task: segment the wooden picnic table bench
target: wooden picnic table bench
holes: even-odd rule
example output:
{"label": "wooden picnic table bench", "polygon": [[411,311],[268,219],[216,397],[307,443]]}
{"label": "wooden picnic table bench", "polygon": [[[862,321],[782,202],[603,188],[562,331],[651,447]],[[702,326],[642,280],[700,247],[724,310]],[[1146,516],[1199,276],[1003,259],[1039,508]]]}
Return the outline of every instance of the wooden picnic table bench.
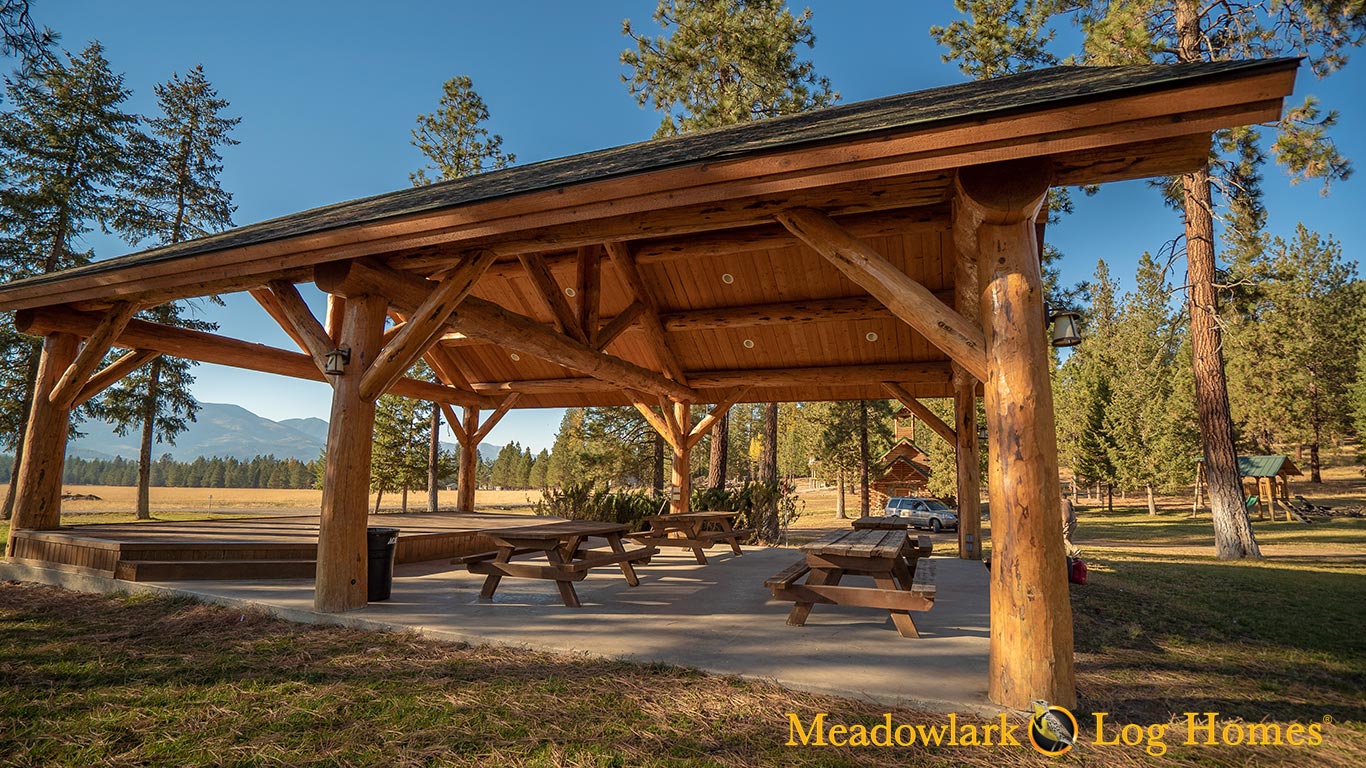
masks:
{"label": "wooden picnic table bench", "polygon": [[[617,564],[631,587],[640,584],[632,563],[646,561],[658,551],[652,545],[626,550],[621,537],[630,529],[625,525],[587,521],[558,521],[539,525],[479,530],[479,534],[489,537],[497,545],[497,550],[455,558],[452,562],[466,566],[470,572],[487,575],[479,597],[491,600],[503,576],[544,579],[554,581],[566,606],[578,608],[581,604],[572,583],[584,579],[591,568]],[[589,537],[605,538],[610,551],[595,550],[583,546]],[[544,556],[548,564],[512,562],[513,558],[528,556]]]}
{"label": "wooden picnic table bench", "polygon": [[919,559],[928,557],[932,554],[933,546],[929,536],[912,534],[911,529],[910,519],[905,517],[890,515],[868,515],[852,520],[851,524],[854,529],[867,530],[900,530],[906,532],[912,543],[911,556],[908,560],[908,566],[913,576],[916,568],[915,562]]}
{"label": "wooden picnic table bench", "polygon": [[628,535],[633,539],[657,547],[669,546],[691,549],[699,564],[706,564],[707,560],[703,550],[710,548],[719,542],[728,542],[734,554],[743,554],[737,539],[752,534],[752,529],[734,529],[734,520],[738,513],[729,511],[696,511],[690,512],[649,516],[645,518],[651,529]]}
{"label": "wooden picnic table bench", "polygon": [[[909,538],[902,530],[860,529],[834,531],[813,542],[799,546],[805,557],[764,582],[776,599],[795,602],[787,620],[788,625],[803,626],[814,604],[821,603],[887,609],[898,632],[904,637],[920,637],[909,611],[928,611],[934,604],[933,566],[927,563],[916,567],[920,542]],[[845,575],[871,576],[876,587],[843,586],[840,582]]]}

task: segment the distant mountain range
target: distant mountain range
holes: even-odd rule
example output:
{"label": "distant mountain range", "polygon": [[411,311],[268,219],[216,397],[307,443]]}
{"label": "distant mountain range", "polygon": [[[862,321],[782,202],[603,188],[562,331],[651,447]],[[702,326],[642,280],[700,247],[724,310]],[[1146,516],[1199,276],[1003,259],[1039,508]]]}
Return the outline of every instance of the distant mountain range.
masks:
{"label": "distant mountain range", "polygon": [[[199,456],[249,459],[257,455],[273,455],[278,458],[294,458],[304,461],[315,459],[321,454],[326,443],[328,422],[318,418],[293,418],[274,422],[234,404],[201,403],[197,418],[186,431],[177,436],[175,445],[157,444],[153,446],[154,458],[169,453],[176,461],[190,461]],[[137,458],[140,446],[140,430],[133,430],[123,437],[116,434],[112,425],[91,419],[77,427],[84,436],[69,441],[67,455],[93,459]],[[478,448],[485,461],[495,458],[501,446],[482,443]],[[456,451],[458,446],[443,442],[442,449]]]}

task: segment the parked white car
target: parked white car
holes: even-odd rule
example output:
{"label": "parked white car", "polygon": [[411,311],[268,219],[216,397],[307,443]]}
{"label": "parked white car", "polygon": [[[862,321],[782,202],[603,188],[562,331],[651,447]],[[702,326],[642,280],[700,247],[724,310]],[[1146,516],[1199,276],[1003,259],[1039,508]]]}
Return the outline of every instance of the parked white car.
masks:
{"label": "parked white car", "polygon": [[884,511],[885,515],[909,518],[911,526],[918,528],[928,528],[935,533],[945,529],[956,530],[959,525],[958,517],[956,511],[937,499],[918,497],[890,497]]}

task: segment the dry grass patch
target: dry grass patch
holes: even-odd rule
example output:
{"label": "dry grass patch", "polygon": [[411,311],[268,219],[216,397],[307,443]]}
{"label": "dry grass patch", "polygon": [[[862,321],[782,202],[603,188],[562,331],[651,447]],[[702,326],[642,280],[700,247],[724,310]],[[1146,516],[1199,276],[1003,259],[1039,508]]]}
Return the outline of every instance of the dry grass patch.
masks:
{"label": "dry grass patch", "polygon": [[[707,675],[684,669],[494,647],[445,644],[404,635],[290,624],[260,615],[183,601],[98,596],[12,583],[0,585],[0,666],[7,670],[7,684],[0,692],[0,764],[20,766],[130,765],[643,766],[1030,766],[1050,763],[1025,747],[791,748],[786,712],[807,718],[821,711],[842,722],[876,725],[887,708],[846,699],[792,692],[771,684]],[[1220,750],[1174,745],[1166,760],[1179,765],[1301,765],[1309,754],[1286,747]],[[1349,766],[1366,756],[1359,730],[1334,728],[1329,744],[1311,753],[1315,764]],[[1087,765],[1139,766],[1152,760],[1140,748],[1086,746]],[[893,708],[895,722],[936,725],[945,717]]]}

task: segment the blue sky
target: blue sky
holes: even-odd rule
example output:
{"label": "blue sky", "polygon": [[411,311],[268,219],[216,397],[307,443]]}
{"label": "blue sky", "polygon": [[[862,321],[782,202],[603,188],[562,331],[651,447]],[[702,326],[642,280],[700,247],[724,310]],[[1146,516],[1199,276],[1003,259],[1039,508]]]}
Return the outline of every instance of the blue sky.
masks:
{"label": "blue sky", "polygon": [[[659,123],[656,114],[638,106],[622,81],[618,56],[630,41],[619,33],[623,18],[631,18],[638,33],[650,29],[654,0],[490,3],[401,0],[387,3],[237,0],[233,2],[51,0],[35,3],[35,17],[62,34],[65,47],[75,50],[98,38],[134,93],[130,109],[150,114],[155,108],[152,86],[199,63],[242,121],[234,136],[242,143],[226,150],[222,184],[235,195],[237,224],[245,224],[329,203],[399,189],[424,159],[408,142],[416,115],[433,110],[445,79],[467,74],[491,110],[490,128],[522,162],[533,162],[646,139]],[[811,0],[816,47],[803,53],[849,102],[961,82],[964,78],[954,65],[943,63],[927,28],[954,19],[951,1]],[[1066,256],[1061,266],[1066,282],[1086,279],[1102,257],[1127,287],[1140,252],[1157,251],[1179,231],[1180,221],[1142,181],[1109,185],[1093,198],[1076,195],[1076,212],[1047,234]],[[1291,187],[1280,169],[1270,168],[1265,185],[1272,233],[1288,237],[1298,220],[1338,239],[1351,259],[1366,239],[1362,221],[1363,183],[1359,177],[1337,185],[1323,198],[1316,183]],[[329,415],[327,385],[202,365],[194,392],[203,401],[236,403],[271,419]],[[1355,64],[1323,82],[1302,67],[1295,98],[1313,94],[1342,115],[1335,137],[1348,156],[1366,164],[1366,92]],[[227,297],[227,307],[205,310],[227,334],[292,349],[292,343],[246,294]],[[488,438],[496,444],[514,440],[537,449],[550,446],[561,415],[556,409],[511,412]],[[112,237],[91,236],[99,259],[136,250]]]}

